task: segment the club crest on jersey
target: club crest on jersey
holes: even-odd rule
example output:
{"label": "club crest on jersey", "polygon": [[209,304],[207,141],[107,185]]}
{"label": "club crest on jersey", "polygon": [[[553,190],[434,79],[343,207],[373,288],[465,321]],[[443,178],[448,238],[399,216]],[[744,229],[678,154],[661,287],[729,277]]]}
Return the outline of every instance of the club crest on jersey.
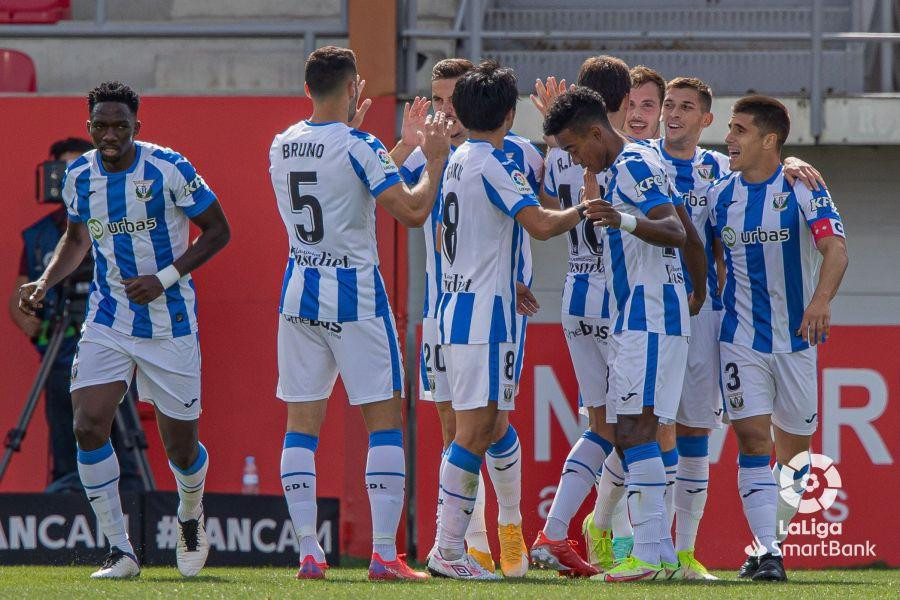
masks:
{"label": "club crest on jersey", "polygon": [[708,165],[697,166],[696,169],[698,174],[700,178],[706,181],[712,181],[714,178],[712,170],[712,166]]}
{"label": "club crest on jersey", "polygon": [[146,202],[152,199],[152,188],[153,180],[135,180],[133,181],[136,199],[143,202]]}
{"label": "club crest on jersey", "polygon": [[511,174],[513,181],[515,184],[518,192],[524,195],[527,194],[532,194],[533,192],[525,176],[522,172],[518,170],[514,170]]}
{"label": "club crest on jersey", "polygon": [[773,195],[772,208],[776,211],[783,211],[787,206],[790,193],[777,193]]}
{"label": "club crest on jersey", "polygon": [[735,410],[741,410],[744,406],[743,392],[736,392],[738,393],[729,394],[728,398],[730,406]]}
{"label": "club crest on jersey", "polygon": [[390,172],[397,171],[397,167],[393,160],[385,149],[379,148],[376,152],[382,167],[385,171]]}
{"label": "club crest on jersey", "polygon": [[514,396],[514,386],[509,384],[504,384],[503,395],[503,400],[507,403],[511,402]]}

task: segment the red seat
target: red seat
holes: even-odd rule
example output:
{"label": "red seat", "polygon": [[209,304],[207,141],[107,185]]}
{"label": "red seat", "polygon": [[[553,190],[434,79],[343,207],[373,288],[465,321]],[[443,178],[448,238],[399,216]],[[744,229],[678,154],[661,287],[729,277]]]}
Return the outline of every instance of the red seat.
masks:
{"label": "red seat", "polygon": [[36,75],[34,63],[27,54],[14,50],[0,49],[0,92],[36,92]]}
{"label": "red seat", "polygon": [[70,0],[0,0],[0,23],[29,23],[34,24],[39,23],[46,24],[55,23],[63,19],[71,18]]}

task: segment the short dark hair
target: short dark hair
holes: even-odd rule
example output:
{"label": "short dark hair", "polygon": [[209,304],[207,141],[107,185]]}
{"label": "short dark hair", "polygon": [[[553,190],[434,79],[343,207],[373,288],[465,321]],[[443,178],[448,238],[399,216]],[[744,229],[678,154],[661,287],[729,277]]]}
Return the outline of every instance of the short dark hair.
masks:
{"label": "short dark hair", "polygon": [[349,49],[335,46],[324,46],[313,51],[306,60],[305,67],[305,81],[313,97],[326,97],[330,95],[346,83],[347,79],[357,73],[356,59],[353,51]]}
{"label": "short dark hair", "polygon": [[586,87],[600,94],[608,110],[615,112],[622,108],[622,102],[631,89],[631,80],[628,65],[622,60],[612,56],[602,55],[588,58],[580,68],[577,80],[577,85]]}
{"label": "short dark hair", "polygon": [[630,77],[631,89],[633,89],[650,82],[654,83],[657,87],[660,104],[662,104],[666,87],[666,81],[658,72],[644,65],[638,65],[630,69]]}
{"label": "short dark hair", "polygon": [[602,96],[592,89],[579,85],[575,90],[567,91],[556,98],[549,109],[543,123],[544,134],[548,136],[554,136],[568,128],[577,128],[590,123],[599,123],[607,129],[611,129],[605,104]]}
{"label": "short dark hair", "polygon": [[452,97],[452,104],[461,123],[469,130],[484,131],[493,131],[500,127],[509,111],[514,109],[518,98],[517,81],[512,69],[501,67],[496,61],[488,60],[462,75],[456,82]]}
{"label": "short dark hair", "polygon": [[442,60],[435,64],[432,70],[432,81],[447,79],[457,78],[474,68],[473,63],[465,58],[448,58]]}
{"label": "short dark hair", "polygon": [[108,81],[101,84],[89,91],[87,97],[89,112],[91,114],[96,104],[103,102],[115,102],[122,103],[129,107],[132,113],[136,116],[139,109],[140,99],[137,93],[132,90],[128,85],[118,81]]}
{"label": "short dark hair", "polygon": [[754,123],[764,134],[775,133],[777,137],[777,149],[780,151],[786,141],[790,131],[790,118],[787,108],[780,102],[774,98],[761,95],[754,95],[739,99],[732,107],[733,113],[742,113],[751,115]]}
{"label": "short dark hair", "polygon": [[704,112],[709,112],[711,109],[713,95],[710,86],[700,79],[693,77],[677,77],[668,82],[666,89],[667,91],[671,89],[693,89],[698,93],[700,100],[701,107]]}
{"label": "short dark hair", "polygon": [[80,154],[94,149],[93,143],[83,138],[70,137],[65,139],[54,142],[49,149],[49,153],[55,160],[59,160],[63,154],[71,152],[76,152]]}

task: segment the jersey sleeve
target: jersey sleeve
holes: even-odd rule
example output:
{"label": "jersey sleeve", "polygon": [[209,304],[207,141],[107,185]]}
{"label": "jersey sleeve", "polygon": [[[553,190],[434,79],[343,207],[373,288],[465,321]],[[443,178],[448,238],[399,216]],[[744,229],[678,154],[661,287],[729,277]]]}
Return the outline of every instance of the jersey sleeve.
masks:
{"label": "jersey sleeve", "polygon": [[85,172],[85,169],[89,170],[88,161],[84,156],[82,156],[69,165],[64,173],[61,184],[63,202],[65,206],[68,218],[71,222],[81,222],[83,220],[78,212],[77,202],[78,198],[77,182],[79,175]]}
{"label": "jersey sleeve", "polygon": [[486,194],[491,203],[499,210],[511,218],[515,218],[516,214],[523,208],[527,206],[539,206],[539,203],[525,175],[512,160],[507,159],[501,152],[499,157],[496,150],[493,156],[496,160],[487,160],[482,178]]}
{"label": "jersey sleeve", "polygon": [[175,201],[175,205],[181,208],[188,217],[195,217],[207,209],[217,198],[193,165],[184,157],[175,153],[171,153],[171,160],[173,167],[173,172],[168,181],[169,190]]}
{"label": "jersey sleeve", "polygon": [[351,130],[351,142],[348,149],[348,156],[354,171],[373,196],[377,198],[383,191],[397,184],[402,182],[398,169],[385,147],[376,137],[370,134],[356,130]]}
{"label": "jersey sleeve", "polygon": [[558,194],[555,171],[552,166],[553,154],[554,153],[548,152],[544,168],[543,188],[545,193],[552,198],[557,198]]}
{"label": "jersey sleeve", "polygon": [[524,151],[526,172],[525,175],[536,197],[539,193],[544,174],[544,160],[539,150],[529,142],[525,146]]}
{"label": "jersey sleeve", "polygon": [[801,182],[796,182],[793,186],[800,210],[812,232],[816,242],[823,238],[831,236],[846,237],[844,230],[842,219],[826,187],[822,187],[816,191],[809,190]]}
{"label": "jersey sleeve", "polygon": [[646,215],[652,209],[663,204],[675,204],[670,194],[670,185],[665,172],[661,166],[648,161],[635,159],[626,161],[619,166],[617,176],[617,190],[622,201],[636,207]]}
{"label": "jersey sleeve", "polygon": [[409,156],[399,169],[400,176],[408,186],[416,185],[420,179],[426,163],[424,154],[418,146]]}

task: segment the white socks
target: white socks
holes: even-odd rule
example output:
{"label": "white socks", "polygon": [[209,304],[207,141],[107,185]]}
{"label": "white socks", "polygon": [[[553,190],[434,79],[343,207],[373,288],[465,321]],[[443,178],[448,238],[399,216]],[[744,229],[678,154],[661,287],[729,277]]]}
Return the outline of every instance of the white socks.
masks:
{"label": "white socks", "polygon": [[751,455],[739,454],[738,488],[742,501],[745,516],[758,545],[762,547],[764,553],[780,554],[775,544],[776,508],[778,488],[769,465],[770,457],[766,455]]}
{"label": "white socks", "polygon": [[445,560],[457,560],[465,554],[464,538],[475,503],[479,484],[479,474],[483,459],[454,442],[449,446],[440,477],[443,499],[439,524],[438,539],[438,549]]}
{"label": "white socks", "polygon": [[661,525],[660,542],[661,562],[672,564],[678,562],[671,533],[674,516],[674,489],[678,459],[678,453],[676,447],[661,453],[666,476],[666,484],[664,497],[665,515]]}
{"label": "white socks", "polygon": [[596,481],[597,475],[603,466],[604,461],[613,448],[611,443],[589,429],[579,439],[572,448],[563,466],[563,471],[543,531],[549,540],[560,540],[567,538],[569,523],[587,496]]}
{"label": "white socks", "polygon": [[478,488],[474,507],[465,536],[465,541],[468,548],[472,548],[484,553],[490,554],[490,549],[486,526],[485,515],[485,486],[482,474],[479,471]]}
{"label": "white socks", "polygon": [[676,551],[693,550],[695,546],[698,528],[703,514],[708,494],[709,465],[708,448],[709,436],[680,436],[675,439],[679,455],[674,490],[674,499],[676,519]]}
{"label": "white socks", "polygon": [[594,512],[594,525],[601,530],[613,529],[614,537],[630,537],[633,533],[631,527],[626,504],[623,500],[626,491],[625,482],[626,470],[617,452],[611,450],[605,460],[597,489],[597,497]]}
{"label": "white socks", "polygon": [[177,515],[180,522],[200,518],[205,481],[209,463],[207,452],[203,444],[199,443],[199,451],[198,456],[192,465],[183,470],[169,460],[169,465],[178,486],[179,502]]}
{"label": "white socks", "polygon": [[315,452],[319,443],[316,436],[295,432],[286,432],[281,461],[281,482],[294,530],[300,544],[300,558],[311,555],[316,562],[324,562],[324,552],[318,542],[316,527],[317,517]]}
{"label": "white socks", "polygon": [[660,542],[665,520],[664,497],[666,485],[666,476],[658,444],[654,441],[629,448],[624,451],[629,473],[628,490],[628,503],[634,530],[634,544],[632,555],[645,562],[654,565],[660,565]]}
{"label": "white socks", "polygon": [[129,540],[118,489],[120,470],[115,453],[109,440],[105,444],[96,450],[86,451],[78,448],[77,453],[78,471],[88,499],[97,518],[102,532],[109,541],[110,547],[116,547],[128,554],[135,556],[134,550]]}
{"label": "white socks", "polygon": [[789,525],[799,508],[799,503],[805,490],[804,483],[804,477],[809,471],[809,456],[807,452],[807,463],[803,468],[793,473],[793,484],[788,488],[782,488],[781,477],[782,465],[776,461],[773,470],[773,476],[778,489],[783,489],[784,494],[793,494],[793,503],[787,501],[780,492],[777,496],[776,515],[776,536],[778,543],[783,542],[787,535]]}
{"label": "white socks", "polygon": [[378,554],[387,562],[396,560],[396,534],[403,508],[406,477],[402,433],[400,429],[391,429],[372,432],[369,437],[369,449],[367,458],[365,480],[369,498],[372,519],[373,541],[373,552]]}
{"label": "white socks", "polygon": [[521,462],[521,446],[515,429],[510,424],[503,437],[488,448],[485,458],[486,467],[496,495],[499,507],[498,520],[498,525],[521,524],[520,506],[522,493]]}

